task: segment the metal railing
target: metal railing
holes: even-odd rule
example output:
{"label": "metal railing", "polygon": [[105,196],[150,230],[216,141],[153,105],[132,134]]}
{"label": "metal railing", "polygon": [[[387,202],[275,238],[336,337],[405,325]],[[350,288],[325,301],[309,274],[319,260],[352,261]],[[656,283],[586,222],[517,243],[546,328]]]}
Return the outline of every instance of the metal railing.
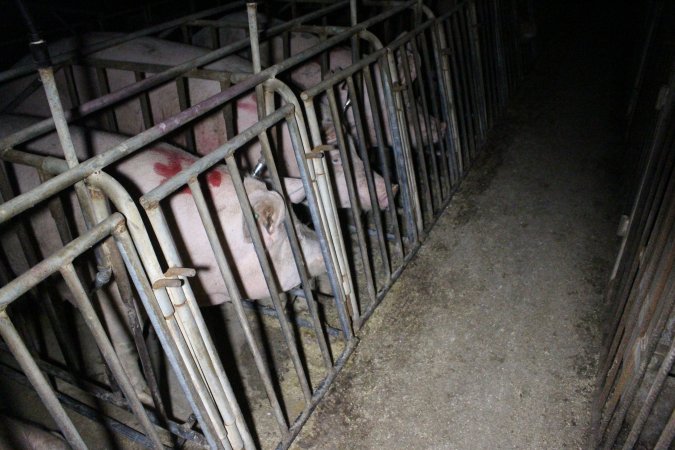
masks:
{"label": "metal railing", "polygon": [[[510,47],[501,16],[507,2],[493,1],[462,2],[442,17],[425,19],[387,45],[380,43],[370,29],[412,9],[420,14],[419,3],[413,0],[395,5],[380,14],[347,28],[304,26],[347,4],[333,5],[267,31],[267,39],[296,30],[317,32],[322,38],[318,44],[264,70],[257,56],[259,44],[255,20],[250,23],[253,39],[227,44],[196,59],[171,67],[87,58],[87,63],[101,70],[112,68],[134,71],[138,82],[85,102],[55,118],[45,119],[0,140],[0,158],[10,163],[31,165],[44,171],[43,183],[13,199],[6,195],[0,207],[0,224],[14,223],[21,214],[75,185],[87,187],[80,193],[109,200],[117,211],[102,230],[97,227],[79,237],[99,241],[112,234],[125,264],[116,261],[115,279],[124,299],[134,297],[122,273],[128,274],[196,417],[200,431],[191,430],[161,412],[162,394],[151,386],[157,417],[137,403],[99,329],[93,316],[87,316],[115,368],[113,374],[145,429],[135,437],[147,445],[167,444],[165,435],[157,436],[157,424],[182,439],[191,439],[216,448],[250,448],[268,442],[259,417],[269,412],[279,432],[272,434],[282,448],[288,447],[357,344],[356,334],[413,256],[454,193],[513,89],[503,85],[514,78],[507,61],[521,61],[517,47]],[[256,411],[239,407],[245,396],[231,386],[227,368],[201,313],[180,243],[186,239],[168,223],[170,198],[188,187],[200,232],[206,236],[216,269],[225,286],[269,406]],[[305,194],[309,217],[320,246],[332,297],[318,292],[307,269],[297,228],[300,224],[288,201],[284,205],[283,227],[299,277],[298,288],[290,290],[281,287],[246,190],[238,157],[252,145],[260,146],[272,190],[285,194],[279,132],[288,133]],[[239,98],[256,92],[259,121],[249,128],[227,136],[227,142],[135,200],[113,178],[101,172],[177,131],[192,133],[195,121],[208,114],[231,112]],[[101,112],[112,115],[116,104],[135,98],[142,103],[145,130],[87,160],[62,161],[15,150],[57,128],[61,137],[69,133],[67,123]],[[213,200],[200,181],[224,161],[272,306],[259,306],[244,296],[239,281],[244,276],[222,234],[223,220],[214,216]],[[300,93],[301,103],[291,89],[275,78],[316,57],[328,58],[330,50],[360,39],[362,50],[371,46],[371,52],[354,52],[351,65],[332,74],[324,69],[321,83]],[[147,92],[166,83],[176,83],[182,111],[161,121],[152,120]],[[202,69],[206,65],[251,45],[254,73],[247,76]],[[130,39],[184,26],[218,26],[222,24],[193,20],[217,14],[213,9],[90,48],[86,54]],[[277,318],[283,348],[270,348],[257,334],[250,307]],[[221,92],[194,105],[180,88],[188,77],[221,82]],[[297,398],[291,401],[270,355],[291,365]],[[326,155],[333,153],[342,167],[349,208],[338,212],[337,173]],[[312,372],[301,330],[309,330],[322,370]],[[40,362],[22,367],[38,391],[44,387],[37,374],[40,370],[59,371]],[[17,359],[23,358],[17,336],[9,330],[5,342]],[[57,421],[73,446],[80,445],[71,423]],[[292,309],[294,297],[304,299],[308,314],[300,318]],[[59,267],[76,292],[81,292],[71,270]],[[95,396],[125,405],[101,390],[86,386]],[[0,74],[0,81],[28,73],[21,69]],[[92,215],[101,221],[105,208],[95,200]],[[152,230],[147,230],[136,204],[141,204]],[[67,88],[76,99],[77,86],[70,75]],[[43,273],[35,256],[30,274]],[[63,208],[51,208],[54,219],[64,216]],[[67,72],[72,54],[59,60]],[[145,380],[152,386],[153,373],[148,369]],[[333,327],[325,315],[334,317],[339,325]],[[105,93],[105,76],[100,76],[102,89]],[[387,207],[377,208],[384,197]],[[138,344],[139,355],[148,351]],[[81,295],[79,307],[87,307]],[[103,253],[114,260],[115,253]]]}
{"label": "metal railing", "polygon": [[651,136],[644,146],[644,158],[630,214],[626,215],[619,231],[623,238],[605,295],[611,319],[608,325],[605,352],[601,360],[594,409],[593,433],[591,445],[598,448],[618,448],[631,449],[638,445],[661,449],[670,448],[675,437],[675,414],[658,413],[657,405],[664,409],[668,404],[663,401],[673,390],[666,385],[675,360],[675,344],[671,329],[675,313],[675,165],[672,121],[675,104],[672,93],[675,88],[675,66],[671,65],[668,85],[663,85],[656,103],[657,115]]}

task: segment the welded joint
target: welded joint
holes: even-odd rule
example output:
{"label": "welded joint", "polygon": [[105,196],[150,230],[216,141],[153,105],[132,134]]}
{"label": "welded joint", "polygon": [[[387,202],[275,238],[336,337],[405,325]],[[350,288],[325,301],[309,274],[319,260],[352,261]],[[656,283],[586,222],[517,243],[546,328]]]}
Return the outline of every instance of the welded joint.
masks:
{"label": "welded joint", "polygon": [[175,267],[171,267],[163,274],[163,278],[159,278],[153,282],[152,287],[156,289],[171,287],[181,287],[184,283],[184,278],[193,277],[196,275],[196,270],[193,268]]}

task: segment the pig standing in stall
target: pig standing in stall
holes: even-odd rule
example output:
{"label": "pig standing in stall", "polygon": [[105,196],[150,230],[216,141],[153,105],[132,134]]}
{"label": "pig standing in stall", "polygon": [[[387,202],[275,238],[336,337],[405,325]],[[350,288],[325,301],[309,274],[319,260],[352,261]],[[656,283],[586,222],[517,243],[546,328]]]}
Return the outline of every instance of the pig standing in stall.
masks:
{"label": "pig standing in stall", "polygon": [[[144,36],[95,53],[92,57],[108,60],[170,65],[176,65],[209,53],[205,49]],[[228,140],[225,123],[221,112],[210,113],[195,123],[195,136],[197,152],[202,155],[207,154]],[[150,91],[149,97],[154,121],[158,122],[178,113],[180,109],[176,86],[170,83]],[[140,103],[136,98],[115,107],[119,130],[127,134],[136,134],[143,131],[143,115]],[[240,132],[258,122],[256,99],[254,93],[238,98],[236,105],[236,132]],[[74,66],[74,75],[81,103],[103,94],[98,91],[95,70]],[[39,90],[5,112],[49,116],[49,109],[43,91]],[[190,78],[189,83],[189,94],[192,105],[221,92],[220,82]],[[282,138],[278,144],[287,176],[299,178],[300,174],[288,130],[283,126]],[[49,46],[51,52],[58,53],[118,36],[113,33],[91,33],[83,36],[78,43],[74,39],[59,41]],[[6,110],[12,102],[32,81],[32,77],[28,76],[0,86],[0,111]],[[330,165],[337,189],[338,204],[342,207],[351,207],[344,174],[340,159],[330,158]],[[251,63],[237,56],[229,56],[204,67],[211,70],[245,73],[251,73]],[[359,198],[362,209],[372,209],[363,166],[357,155],[353,153]],[[129,71],[109,69],[107,77],[112,91],[134,82],[134,74]],[[378,206],[383,210],[389,205],[383,178],[380,175],[374,174]],[[260,150],[257,143],[248,148],[246,161],[255,163],[259,158]],[[56,75],[60,93],[67,93],[65,77],[60,73]],[[71,109],[76,103],[63,94],[64,109]],[[174,141],[177,145],[185,146],[185,135],[179,135]]]}
{"label": "pig standing in stall", "polygon": [[[229,262],[242,296],[251,299],[262,299],[270,296],[252,243],[247,231],[229,172],[224,165],[216,165],[202,176],[205,196],[211,199],[216,226],[220,226]],[[161,204],[172,229],[172,235],[187,266],[196,268],[197,273],[191,284],[200,303],[204,305],[216,305],[230,300],[190,191],[187,187],[173,195]],[[300,280],[283,223],[286,212],[284,199],[276,192],[268,190],[264,183],[247,177],[244,183],[268,255],[280,289],[286,291],[298,285]],[[198,158],[169,144],[157,143],[135,153],[104,170],[119,180],[134,198],[155,188],[177,173],[194,163]],[[103,301],[101,305],[114,345],[134,385],[144,386],[143,378],[136,363],[135,347],[125,328],[115,325],[117,312],[110,310],[115,301]],[[62,245],[57,229],[46,208],[41,206],[32,209],[21,215],[31,222],[39,249],[44,257],[60,249]],[[71,126],[74,145],[81,160],[94,156],[126,140],[125,136]],[[317,237],[313,231],[298,222],[296,229],[306,266],[312,277],[326,272]],[[29,268],[16,241],[6,230],[0,233],[0,241],[14,273],[20,274]],[[25,144],[26,151],[40,155],[61,157],[62,153],[56,133],[52,133]],[[19,192],[26,192],[40,183],[37,171],[26,166],[11,165]],[[0,138],[35,123],[38,119],[21,116],[0,115]],[[301,188],[295,179],[287,180],[287,190],[296,196]],[[85,230],[79,214],[75,214],[79,231]],[[78,210],[75,199],[70,198],[72,212]],[[105,295],[116,296],[117,289],[109,289]]]}

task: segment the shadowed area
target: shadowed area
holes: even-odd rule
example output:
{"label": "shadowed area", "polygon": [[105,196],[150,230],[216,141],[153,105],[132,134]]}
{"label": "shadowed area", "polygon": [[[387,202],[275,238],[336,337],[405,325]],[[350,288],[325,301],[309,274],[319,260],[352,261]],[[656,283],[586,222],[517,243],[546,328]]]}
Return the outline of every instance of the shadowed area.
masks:
{"label": "shadowed area", "polygon": [[615,232],[619,217],[616,177],[622,137],[617,118],[619,69],[622,63],[620,15],[601,4],[591,6],[568,2],[550,7],[540,24],[549,34],[542,35],[542,55],[500,123],[492,133],[482,155],[419,252],[366,327],[358,349],[295,443],[295,448],[577,448],[585,446],[600,343],[602,296],[616,248]]}

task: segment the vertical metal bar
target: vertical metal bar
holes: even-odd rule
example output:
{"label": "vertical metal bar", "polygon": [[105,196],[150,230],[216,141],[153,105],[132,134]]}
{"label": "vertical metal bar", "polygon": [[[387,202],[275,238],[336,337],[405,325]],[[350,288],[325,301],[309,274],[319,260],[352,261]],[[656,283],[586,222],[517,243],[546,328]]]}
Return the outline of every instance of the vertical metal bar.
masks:
{"label": "vertical metal bar", "polygon": [[494,32],[495,38],[496,54],[497,56],[496,63],[498,74],[498,81],[499,105],[500,111],[505,107],[509,94],[509,88],[508,71],[504,43],[505,40],[504,35],[503,20],[500,9],[500,2],[499,0],[493,3],[493,10],[495,17],[495,27]]}
{"label": "vertical metal bar", "polygon": [[73,68],[72,64],[68,64],[62,67],[66,81],[66,85],[68,96],[70,100],[70,107],[74,108],[80,105],[80,99],[78,93],[77,86],[74,79]]}
{"label": "vertical metal bar", "polygon": [[481,60],[481,53],[479,31],[478,29],[479,25],[477,19],[475,0],[469,0],[467,4],[467,27],[469,43],[470,44],[469,51],[474,68],[475,76],[474,80],[479,124],[480,135],[482,143],[486,136],[488,127],[487,122],[487,112],[486,108],[484,76]]}
{"label": "vertical metal bar", "polygon": [[[347,140],[351,136],[345,136],[341,119],[341,112],[338,106],[333,87],[330,87],[326,92],[333,122],[335,127],[335,132],[345,180],[350,201],[350,209],[356,228],[358,242],[361,254],[363,269],[365,273],[368,293],[372,303],[376,297],[376,291],[370,263],[362,219],[362,211],[356,188],[352,170],[351,145]],[[357,307],[351,311],[353,319],[357,329],[361,327],[360,314],[360,306],[357,301]],[[376,202],[372,207],[377,208]]]}
{"label": "vertical metal bar", "polygon": [[[352,59],[352,64],[360,59],[360,40],[357,34],[354,34],[351,39]],[[358,4],[357,0],[350,0],[350,25],[354,26],[358,24]]]}
{"label": "vertical metal bar", "polygon": [[409,245],[414,245],[419,239],[415,218],[413,206],[412,192],[408,175],[404,162],[405,152],[401,128],[406,122],[399,124],[398,115],[393,113],[397,111],[396,100],[393,93],[393,81],[389,63],[389,58],[382,58],[379,62],[381,81],[387,110],[391,113],[387,114],[394,152],[394,159],[396,164],[399,182],[401,186],[401,193],[404,213],[406,221],[406,229]]}
{"label": "vertical metal bar", "polygon": [[672,447],[672,443],[675,438],[675,410],[673,410],[657,442],[654,447],[654,450],[666,450]]}
{"label": "vertical metal bar", "polygon": [[451,153],[448,156],[450,166],[451,180],[452,187],[456,185],[463,173],[461,145],[460,137],[457,120],[457,114],[455,104],[455,96],[452,79],[450,71],[449,57],[446,51],[448,45],[443,22],[438,19],[433,27],[432,46],[435,63],[439,74],[440,102],[444,118],[447,125],[447,135],[448,149]]}
{"label": "vertical metal bar", "polygon": [[[154,120],[150,101],[149,94],[147,91],[139,95],[138,99],[140,103],[143,120],[144,128],[145,129],[151,128],[154,124]],[[145,74],[141,72],[134,71],[135,81],[138,82],[145,78]],[[181,110],[183,109],[181,106]]]}
{"label": "vertical metal bar", "polygon": [[[310,146],[305,144],[298,118],[296,106],[296,115],[287,119],[287,124],[301,178],[308,202],[313,224],[318,235],[331,286],[333,291],[336,308],[345,340],[350,340],[354,337],[346,305],[355,304],[354,293],[349,275],[349,267],[345,267],[346,254],[340,228],[335,215],[330,213],[335,211],[334,197],[324,158],[310,167],[305,152],[299,149],[307,151]],[[321,142],[321,134],[312,98],[308,97],[302,93],[309,126],[314,144],[319,146]]]}
{"label": "vertical metal bar", "polygon": [[417,228],[418,237],[424,235],[424,223],[422,207],[420,204],[419,192],[416,179],[416,171],[414,167],[413,155],[414,147],[408,123],[407,110],[407,106],[401,90],[405,87],[398,72],[404,68],[397,66],[393,49],[385,48],[386,64],[384,70],[389,78],[390,86],[394,101],[392,112],[395,112],[393,119],[398,121],[398,128],[402,144],[400,160],[406,172],[408,189],[409,189],[411,202],[410,206]]}
{"label": "vertical metal bar", "polygon": [[471,124],[472,133],[471,137],[473,144],[471,148],[471,160],[475,159],[480,144],[481,138],[480,111],[479,111],[475,69],[472,61],[470,38],[468,30],[467,19],[466,2],[460,9],[456,15],[456,31],[457,47],[460,64],[463,70],[464,76],[465,86],[467,90],[467,103],[470,113],[469,119]]}
{"label": "vertical metal bar", "polygon": [[156,448],[162,449],[163,447],[155,428],[148,416],[136,393],[134,388],[112,346],[84,288],[71,263],[62,267],[60,271],[70,291],[75,302],[92,334],[101,353],[123,392],[132,410]]}
{"label": "vertical metal bar", "polygon": [[[146,277],[145,271],[137,253],[135,245],[124,226],[113,231],[119,249],[142,302],[146,310],[169,361],[177,376],[179,383],[189,402],[211,447],[216,448],[222,448],[214,423],[210,419],[211,408],[203,400],[200,392],[203,388],[193,359],[183,358],[183,355],[190,355],[187,345],[173,315],[166,316],[163,312],[158,301],[161,295],[166,296],[166,292],[162,290],[157,290],[157,298]],[[163,300],[168,302],[168,297]]]}
{"label": "vertical metal bar", "polygon": [[449,40],[450,59],[452,67],[452,72],[455,76],[456,88],[459,110],[460,125],[464,142],[462,147],[463,153],[463,168],[466,170],[471,162],[475,144],[473,114],[471,106],[469,88],[467,82],[468,77],[466,64],[462,63],[462,52],[458,37],[457,14],[453,14],[448,19],[448,31],[447,35]]}
{"label": "vertical metal bar", "polygon": [[168,419],[161,395],[156,375],[152,365],[150,355],[144,338],[138,311],[135,304],[134,297],[130,282],[124,267],[124,263],[118,251],[115,248],[110,254],[111,266],[116,285],[125,308],[129,327],[137,350],[142,370],[153,400],[156,411],[161,421],[161,425],[166,426]]}
{"label": "vertical metal bar", "polygon": [[[362,162],[363,162],[372,210],[372,214],[375,225],[378,245],[386,278],[391,276],[390,265],[381,216],[378,207],[375,184],[373,178],[373,172],[370,165],[369,157],[366,145],[366,137],[363,129],[364,123],[361,111],[360,100],[362,97],[357,92],[353,77],[347,77],[347,85],[350,99],[352,99],[352,108],[357,134],[357,144]],[[377,291],[376,280],[373,276],[374,291]],[[368,66],[363,69],[368,70]]]}
{"label": "vertical metal bar", "polygon": [[[433,218],[435,206],[434,198],[432,195],[432,188],[429,175],[427,169],[426,159],[424,153],[424,146],[418,112],[416,99],[414,97],[409,60],[405,49],[401,47],[400,51],[402,64],[403,64],[401,87],[405,98],[404,103],[406,106],[406,113],[413,125],[414,135],[413,149],[417,156],[418,164],[417,170],[419,170],[424,200],[421,204],[422,208],[426,209],[428,216],[427,220],[430,222]],[[425,224],[422,229],[426,229]]]}
{"label": "vertical metal bar", "polygon": [[82,438],[56,397],[47,380],[38,367],[13,325],[5,310],[0,310],[0,334],[19,364],[21,368],[37,392],[42,402],[54,420],[70,446],[76,449],[88,449]]}
{"label": "vertical metal bar", "polygon": [[[101,96],[108,95],[110,92],[109,82],[106,69],[101,67],[97,67],[95,68],[99,92],[100,92]],[[116,117],[115,115],[116,113],[114,108],[108,108],[104,113],[105,118],[107,123],[107,128],[112,131],[119,132],[119,129]]]}
{"label": "vertical metal bar", "polygon": [[[249,27],[249,35],[253,69],[254,73],[259,73],[261,70],[261,65],[259,37],[257,18],[257,3],[247,3],[247,12]],[[264,88],[263,84],[258,84],[255,88],[257,112],[258,116],[258,120],[262,119],[265,115],[267,110]],[[262,151],[260,157],[262,161],[264,154],[272,154],[268,134],[264,132],[258,136]],[[273,103],[273,93],[271,99]]]}
{"label": "vertical metal bar", "polygon": [[[228,140],[234,136],[236,132],[236,128],[234,112],[234,106],[233,102],[227,102],[223,107],[223,119],[225,124],[226,136]],[[229,79],[220,82],[221,92],[227,89],[231,86],[231,81]]]}
{"label": "vertical metal bar", "polygon": [[224,281],[248,345],[261,378],[269,401],[281,432],[285,434],[288,430],[287,423],[272,381],[271,373],[250,326],[244,308],[241,295],[227,259],[214,222],[198,181],[194,180],[189,185],[197,208],[217,264]]}
{"label": "vertical metal bar", "polygon": [[[190,107],[189,84],[189,78],[180,77],[175,80],[177,91],[180,111],[183,111]],[[193,127],[189,127],[186,131],[186,147],[190,153],[197,154],[197,149],[195,135]]]}
{"label": "vertical metal bar", "polygon": [[[364,70],[364,84],[368,102],[371,107],[372,121],[376,136],[376,143],[382,174],[387,192],[389,206],[387,210],[390,217],[389,221],[393,229],[393,234],[395,237],[395,243],[400,252],[403,257],[404,252],[398,220],[398,215],[396,209],[396,201],[392,186],[392,182],[389,165],[389,161],[386,151],[387,147],[382,129],[382,118],[380,112],[380,105],[379,98],[374,85],[371,72],[371,67],[367,66]],[[389,269],[391,273],[391,263]]]}
{"label": "vertical metal bar", "polygon": [[[199,373],[192,376],[198,376],[209,389],[201,393],[204,397],[211,396],[215,402],[217,411],[210,409],[210,404],[206,403],[210,415],[214,421],[218,421],[218,411],[225,423],[225,429],[218,430],[218,438],[223,446],[229,446],[233,440],[239,439],[239,434],[230,410],[231,405],[226,395],[227,385],[222,382],[227,380],[216,356],[210,336],[197,307],[195,297],[188,282],[184,281],[182,287],[170,287],[166,289],[170,295],[177,322],[189,345],[189,353],[183,357],[194,358]],[[169,267],[184,267],[183,263],[177,248],[172,238],[172,234],[162,210],[156,205],[152,207],[146,207],[146,212],[154,229],[165,258]],[[228,435],[232,439],[228,442]],[[163,277],[159,275],[155,279]]]}
{"label": "vertical metal bar", "polygon": [[227,157],[226,161],[242,212],[246,224],[250,235],[275,309],[279,315],[279,323],[286,342],[291,359],[294,365],[300,386],[307,404],[311,402],[312,395],[307,376],[299,354],[292,329],[290,325],[280,298],[278,284],[270,263],[247,195],[234,156]]}
{"label": "vertical metal bar", "polygon": [[[284,225],[291,245],[291,249],[300,275],[304,296],[312,321],[316,335],[319,348],[323,357],[326,369],[330,369],[333,364],[329,348],[326,341],[323,327],[318,313],[317,306],[314,296],[310,287],[310,282],[299,241],[296,232],[297,219],[288,206],[287,202],[284,202],[285,214]],[[268,161],[267,168],[272,179],[274,188],[278,192],[284,192],[284,186],[279,175],[273,155],[268,148],[262,147],[264,160]],[[273,106],[268,103],[268,108]]]}
{"label": "vertical metal bar", "polygon": [[[443,147],[442,139],[439,139],[439,144],[434,144],[432,125],[430,118],[426,88],[427,84],[430,90],[433,86],[431,79],[431,68],[426,65],[422,71],[422,67],[418,62],[417,54],[422,56],[421,64],[428,60],[425,46],[421,53],[417,44],[417,37],[415,36],[410,40],[413,52],[412,65],[415,71],[418,75],[418,82],[410,85],[417,110],[422,112],[422,119],[426,128],[427,138],[427,142],[425,142],[423,134],[420,138],[422,153],[424,156],[424,148],[428,149],[432,172],[432,179],[430,184],[435,188],[438,208],[443,204],[443,193],[441,183],[441,177],[445,174],[447,180],[447,175],[445,171],[446,165],[441,163],[441,173],[439,173],[438,164],[436,156],[436,145]],[[416,84],[419,89],[419,96],[421,104],[418,104],[414,94],[414,87]],[[423,41],[426,41],[424,34],[420,34]],[[439,117],[437,109],[435,111],[435,117]],[[428,96],[433,100],[435,95]],[[409,66],[411,58],[407,58]],[[426,79],[421,75],[423,72],[426,76]],[[437,132],[441,132],[440,128]]]}
{"label": "vertical metal bar", "polygon": [[[675,340],[673,340],[668,351],[661,364],[653,382],[636,418],[634,420],[629,433],[622,447],[623,450],[629,450],[633,449],[655,404],[672,369],[675,361]],[[667,442],[673,441],[671,437]],[[671,420],[675,419],[671,414]]]}
{"label": "vertical metal bar", "polygon": [[[439,125],[445,123],[447,128],[447,122],[442,122],[445,119],[439,108],[437,94],[442,92],[442,73],[438,65],[435,72],[437,81],[438,82],[434,83],[434,71],[431,64],[429,56],[429,48],[426,35],[421,33],[421,52],[418,51],[418,46],[415,39],[413,39],[413,52],[422,56],[423,71],[418,69],[418,73],[425,73],[425,84],[420,79],[420,86],[422,101],[422,106],[425,112],[425,118],[428,127],[432,125],[430,118],[432,117],[437,119]],[[450,155],[450,151],[448,147],[449,140],[445,136],[441,137],[442,130],[438,129],[438,142],[434,144],[433,139],[429,139],[432,152],[431,156],[435,161],[438,152],[440,161],[437,165],[440,165],[440,177],[445,179],[445,191],[446,195],[443,195],[443,191],[439,191],[442,205],[451,192],[452,181]],[[435,34],[435,27],[431,26],[428,30],[431,35],[433,44]],[[431,117],[429,116],[427,98],[430,98],[431,110]],[[427,135],[432,137],[433,130],[428,129]],[[439,100],[443,101],[442,96]]]}

